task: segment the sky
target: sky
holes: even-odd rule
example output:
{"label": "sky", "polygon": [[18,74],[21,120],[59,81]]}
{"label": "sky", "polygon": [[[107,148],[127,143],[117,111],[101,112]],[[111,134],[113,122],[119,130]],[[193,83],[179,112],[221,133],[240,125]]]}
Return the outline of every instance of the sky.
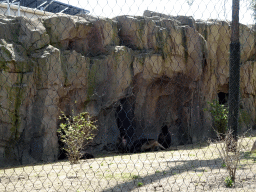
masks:
{"label": "sky", "polygon": [[[145,9],[146,10],[154,11],[174,16],[181,15],[192,16],[196,19],[201,19],[205,20],[210,19],[214,19],[227,20],[231,21],[232,15],[232,0],[194,0],[193,4],[190,7],[187,3],[186,4],[187,0],[57,0],[59,1],[85,9],[90,11],[90,15],[106,17],[111,18],[120,15],[135,15],[142,16]],[[254,13],[248,7],[249,3],[247,2],[250,0],[240,0],[240,12],[239,19],[240,23],[247,24],[254,24],[252,13]]]}

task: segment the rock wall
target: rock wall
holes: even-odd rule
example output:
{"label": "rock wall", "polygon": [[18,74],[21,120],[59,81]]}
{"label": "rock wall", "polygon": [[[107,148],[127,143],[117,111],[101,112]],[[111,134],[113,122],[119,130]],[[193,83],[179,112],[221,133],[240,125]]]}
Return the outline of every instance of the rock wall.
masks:
{"label": "rock wall", "polygon": [[[0,158],[1,166],[11,164],[22,164],[53,161],[57,160],[59,151],[58,140],[56,133],[59,123],[58,117],[61,110],[69,115],[73,109],[75,113],[87,111],[98,120],[98,133],[91,145],[93,150],[113,150],[120,131],[117,126],[116,115],[117,109],[121,102],[126,102],[129,109],[133,131],[132,139],[143,136],[157,139],[163,125],[167,125],[172,133],[172,144],[178,144],[202,141],[212,135],[212,122],[209,112],[204,111],[208,101],[218,98],[218,93],[228,94],[229,62],[230,23],[216,20],[196,21],[191,17],[179,16],[175,17],[149,11],[145,11],[143,16],[119,16],[112,19],[87,16],[79,16],[57,15],[49,17],[30,19],[23,17],[0,16]],[[249,117],[249,121],[241,121],[242,131],[247,126],[252,126],[255,122],[255,79],[255,32],[245,25],[240,25],[241,59],[241,108]]]}

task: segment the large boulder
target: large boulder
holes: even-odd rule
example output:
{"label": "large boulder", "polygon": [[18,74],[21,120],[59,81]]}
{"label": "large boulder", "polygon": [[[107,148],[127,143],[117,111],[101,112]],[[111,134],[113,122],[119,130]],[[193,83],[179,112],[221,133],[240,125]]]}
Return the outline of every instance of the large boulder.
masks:
{"label": "large boulder", "polygon": [[78,16],[73,17],[61,14],[60,15],[56,15],[51,17],[46,17],[42,18],[44,26],[45,26],[50,37],[51,44],[61,49],[68,49],[75,50],[80,53],[84,55],[90,54],[94,56],[102,54],[106,52],[107,46],[118,45],[119,41],[117,33],[117,26],[116,22],[111,20],[107,18],[96,18],[90,17],[86,18]]}

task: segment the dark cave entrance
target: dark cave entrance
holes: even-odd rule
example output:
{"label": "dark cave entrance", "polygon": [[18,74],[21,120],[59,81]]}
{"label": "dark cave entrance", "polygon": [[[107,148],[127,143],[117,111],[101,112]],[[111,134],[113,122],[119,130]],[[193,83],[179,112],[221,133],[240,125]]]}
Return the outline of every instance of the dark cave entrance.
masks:
{"label": "dark cave entrance", "polygon": [[169,129],[167,125],[165,125],[161,128],[161,132],[158,137],[158,141],[163,147],[167,149],[168,148],[170,147],[172,142],[171,137],[171,133],[170,135]]}
{"label": "dark cave entrance", "polygon": [[57,134],[58,139],[59,151],[58,156],[58,160],[62,160],[67,158],[67,156],[66,151],[62,148],[66,145],[61,141],[60,134]]}
{"label": "dark cave entrance", "polygon": [[[64,151],[65,143],[61,141],[61,134],[57,132],[58,144],[58,160],[63,160],[67,158],[68,157],[66,152],[65,149]],[[59,122],[57,124],[59,128],[60,126],[61,123],[65,123],[67,122],[63,119],[59,119]],[[64,133],[63,130],[62,133]]]}
{"label": "dark cave entrance", "polygon": [[228,93],[220,92],[218,94],[219,104],[226,105],[224,104],[228,104],[228,98],[229,94]]}
{"label": "dark cave entrance", "polygon": [[[65,143],[61,141],[61,134],[57,132],[58,144],[58,154],[57,159],[59,160],[63,160],[68,158],[67,153],[64,149],[65,145]],[[69,104],[65,104],[67,105],[61,106],[61,111],[63,111],[66,116],[68,117],[72,114],[70,112],[71,110],[71,106]],[[59,128],[62,123],[67,123],[67,120],[63,118],[62,119],[58,119],[57,122],[57,127]],[[69,102],[65,99],[67,98],[62,98],[60,101],[60,103],[67,103]],[[61,113],[58,115],[61,116]],[[62,133],[64,133],[63,130]]]}
{"label": "dark cave entrance", "polygon": [[116,110],[115,116],[116,114],[116,120],[118,128],[120,132],[120,136],[121,138],[123,137],[127,140],[127,144],[130,145],[133,139],[134,135],[134,98],[132,97],[126,97],[128,98],[124,98],[119,101],[120,102]]}

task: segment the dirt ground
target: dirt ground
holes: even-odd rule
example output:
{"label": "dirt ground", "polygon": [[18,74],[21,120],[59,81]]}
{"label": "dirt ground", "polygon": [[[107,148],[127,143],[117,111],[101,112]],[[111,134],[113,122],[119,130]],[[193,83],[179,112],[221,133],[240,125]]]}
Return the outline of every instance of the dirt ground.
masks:
{"label": "dirt ground", "polygon": [[226,167],[218,151],[223,143],[202,144],[185,146],[180,146],[163,151],[137,154],[128,154],[122,155],[114,154],[100,155],[94,159],[85,160],[81,160],[79,164],[70,165],[68,161],[57,162],[50,164],[4,169],[0,169],[0,191],[27,191],[31,192],[38,191],[74,191],[78,192],[87,191],[179,191],[249,191],[255,191],[256,187],[256,153],[252,154],[249,152],[256,137],[248,137],[241,141],[243,147],[241,152],[236,174],[236,183],[232,188],[227,188],[225,180],[228,176]]}

